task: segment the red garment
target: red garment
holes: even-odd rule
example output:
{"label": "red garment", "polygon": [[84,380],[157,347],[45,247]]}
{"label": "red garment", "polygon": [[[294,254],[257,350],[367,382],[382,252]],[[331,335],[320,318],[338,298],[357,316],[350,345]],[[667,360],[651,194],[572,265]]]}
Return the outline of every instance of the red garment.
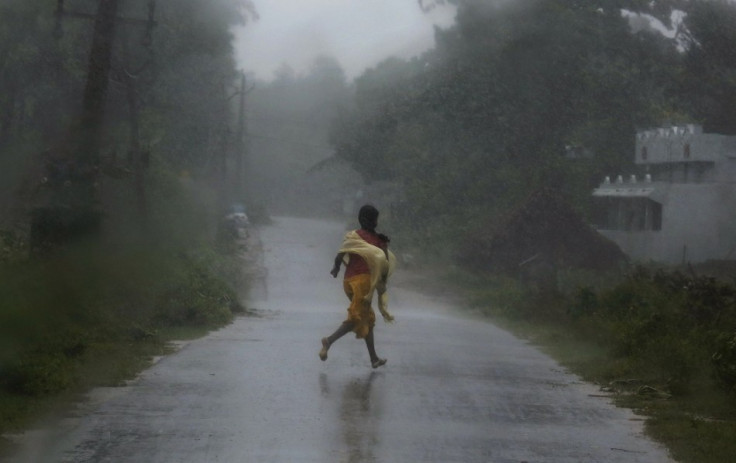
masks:
{"label": "red garment", "polygon": [[[367,263],[363,258],[356,254],[349,254],[349,261],[346,267],[344,278],[347,279],[360,274],[369,274],[370,270]],[[387,249],[387,243],[376,234],[366,230],[360,229],[356,231],[359,236],[368,243],[378,247],[386,252]]]}

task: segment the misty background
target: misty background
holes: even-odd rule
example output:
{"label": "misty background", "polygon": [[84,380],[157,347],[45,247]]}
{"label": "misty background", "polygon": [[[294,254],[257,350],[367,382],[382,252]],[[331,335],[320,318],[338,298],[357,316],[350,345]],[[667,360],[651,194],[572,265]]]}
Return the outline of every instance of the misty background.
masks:
{"label": "misty background", "polygon": [[[592,214],[590,192],[606,176],[645,172],[633,163],[635,133],[645,128],[694,123],[703,124],[706,131],[732,134],[731,115],[720,96],[731,93],[727,78],[705,84],[701,68],[728,66],[722,49],[709,34],[719,30],[719,40],[729,40],[726,23],[733,6],[728,2],[707,2],[699,6],[662,2],[594,2],[583,5],[573,2],[380,2],[346,6],[317,3],[304,11],[286,3],[265,7],[255,22],[234,29],[236,56],[253,86],[247,102],[249,198],[282,213],[333,215],[352,210],[356,202],[373,201],[387,207],[395,228],[427,243],[437,239],[455,241],[446,252],[456,255],[462,247],[475,247],[481,234],[494,230],[493,226],[541,188],[551,188],[586,221]],[[723,18],[723,27],[706,26],[715,17]]]}
{"label": "misty background", "polygon": [[[372,202],[381,210],[381,229],[392,236],[392,247],[405,263],[430,262],[456,273],[457,281],[479,284],[481,296],[536,320],[580,321],[588,335],[608,328],[613,353],[634,356],[636,360],[610,363],[624,373],[652,371],[658,381],[686,390],[693,371],[733,389],[736,319],[732,293],[708,279],[685,285],[681,275],[664,278],[644,272],[613,279],[605,272],[626,269],[627,255],[589,226],[595,208],[590,192],[607,176],[648,173],[634,162],[637,130],[696,124],[707,133],[736,136],[736,4],[725,0],[376,0],[362,1],[158,0],[3,0],[0,4],[0,295],[0,428],[18,426],[31,401],[73,389],[118,382],[141,366],[129,355],[132,344],[143,351],[136,359],[164,352],[169,330],[217,328],[245,310],[240,302],[249,282],[242,269],[245,229],[233,222],[231,213],[245,211],[255,228],[280,215],[328,218],[352,222],[361,203]],[[573,292],[595,278],[624,283],[623,295],[634,295],[643,281],[648,297],[617,297],[591,286],[581,293]],[[723,359],[715,376],[706,370],[717,350]],[[671,298],[673,288],[702,288]],[[670,320],[674,331],[659,330],[658,320]],[[538,275],[524,274],[530,260]],[[663,359],[653,370],[644,361]],[[693,294],[708,296],[691,304]]]}
{"label": "misty background", "polygon": [[[157,5],[151,30],[144,24],[117,27],[99,160],[104,174],[101,192],[110,233],[143,220],[144,209],[156,206],[157,174],[187,181],[199,199],[212,197],[208,224],[235,202],[283,213],[342,214],[358,201],[372,201],[392,206],[398,232],[420,233],[420,240],[474,235],[539,188],[551,186],[584,218],[590,216],[590,191],[604,176],[637,171],[632,155],[636,130],[672,124],[700,123],[706,132],[733,133],[729,53],[720,43],[729,43],[732,3],[719,1],[690,4],[671,2],[520,2],[425,1],[351,3],[218,1],[205,4],[190,0],[177,6]],[[3,76],[3,227],[29,233],[28,213],[60,195],[48,188],[48,166],[74,156],[76,135],[69,135],[80,108],[92,30],[87,23],[56,14],[53,6],[9,2],[4,8],[8,23]],[[122,2],[121,13],[145,22],[150,2]],[[94,1],[80,0],[67,7],[93,16]],[[135,157],[145,161],[148,170],[130,168]],[[574,161],[567,159],[570,151],[593,154]],[[420,231],[411,224],[433,217]]]}

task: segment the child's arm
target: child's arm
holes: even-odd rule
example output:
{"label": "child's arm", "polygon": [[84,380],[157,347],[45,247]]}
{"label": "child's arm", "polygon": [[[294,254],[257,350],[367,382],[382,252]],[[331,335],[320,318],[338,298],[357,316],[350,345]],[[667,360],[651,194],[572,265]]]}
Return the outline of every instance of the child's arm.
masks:
{"label": "child's arm", "polygon": [[340,267],[343,261],[343,258],[345,253],[338,253],[335,258],[333,267],[330,273],[335,279],[340,271]]}

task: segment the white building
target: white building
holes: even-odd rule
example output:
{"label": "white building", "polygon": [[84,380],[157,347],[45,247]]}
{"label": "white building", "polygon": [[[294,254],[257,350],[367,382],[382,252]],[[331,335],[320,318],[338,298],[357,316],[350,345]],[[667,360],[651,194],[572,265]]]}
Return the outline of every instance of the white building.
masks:
{"label": "white building", "polygon": [[642,177],[631,176],[608,178],[592,193],[597,203],[595,225],[599,232],[618,244],[629,257],[636,261],[652,261],[664,263],[702,262],[708,260],[736,260],[736,137],[703,133],[701,127],[693,125],[642,131],[637,134],[635,161],[647,173]]}

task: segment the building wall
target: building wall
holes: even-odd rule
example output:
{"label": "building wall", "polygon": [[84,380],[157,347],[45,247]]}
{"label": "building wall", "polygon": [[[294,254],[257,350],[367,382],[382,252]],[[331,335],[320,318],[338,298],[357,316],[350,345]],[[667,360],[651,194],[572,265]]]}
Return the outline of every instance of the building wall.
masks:
{"label": "building wall", "polygon": [[695,162],[677,162],[662,164],[652,164],[648,165],[648,171],[654,181],[674,183],[702,183],[715,182],[720,174],[717,168],[716,162],[697,161]]}
{"label": "building wall", "polygon": [[715,176],[714,181],[720,183],[732,184],[736,184],[736,152],[733,156],[729,156],[724,159],[718,163],[717,168],[715,172]]}
{"label": "building wall", "polygon": [[652,164],[678,162],[718,161],[729,155],[736,155],[736,137],[714,134],[704,134],[698,126],[689,126],[645,131],[637,133],[635,160],[636,164]]}
{"label": "building wall", "polygon": [[720,206],[717,210],[718,212],[715,218],[716,226],[716,237],[721,251],[722,259],[729,260],[736,260],[736,183],[721,183],[715,186],[716,201]]}
{"label": "building wall", "polygon": [[662,202],[662,230],[652,231],[599,230],[602,234],[617,243],[625,253],[635,260],[642,261],[653,261],[672,264],[684,262],[701,262],[711,259],[726,259],[736,257],[736,224],[736,215],[736,191],[731,185],[698,184],[675,184],[659,188],[657,196]]}
{"label": "building wall", "polygon": [[[670,127],[639,132],[636,137],[635,163],[645,168],[653,182],[648,184],[655,190],[646,197],[663,205],[661,230],[598,230],[605,236],[617,243],[625,253],[635,260],[669,263],[698,262],[713,259],[736,259],[736,137],[716,134],[704,134],[699,126],[690,125],[681,127]],[[619,214],[622,209],[618,201],[637,201],[615,190],[616,186],[607,182],[593,193],[611,208],[618,204]],[[617,186],[632,189],[632,196],[636,193],[631,185]],[[636,212],[634,207],[623,211]]]}

